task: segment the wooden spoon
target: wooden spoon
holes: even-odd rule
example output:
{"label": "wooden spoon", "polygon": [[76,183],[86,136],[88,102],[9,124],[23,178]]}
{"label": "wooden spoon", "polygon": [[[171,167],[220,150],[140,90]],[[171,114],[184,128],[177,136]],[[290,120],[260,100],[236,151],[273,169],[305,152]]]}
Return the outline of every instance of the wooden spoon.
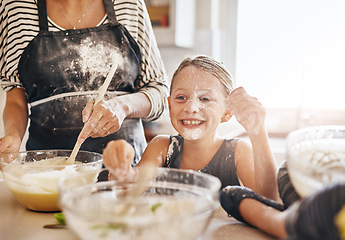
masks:
{"label": "wooden spoon", "polygon": [[[102,100],[109,85],[115,73],[118,66],[118,64],[114,63],[113,64],[104,82],[98,90],[98,95],[95,101],[94,106]],[[67,164],[73,164],[75,161],[76,156],[80,148],[82,143],[80,143],[76,142],[76,143],[69,158],[66,160]]]}

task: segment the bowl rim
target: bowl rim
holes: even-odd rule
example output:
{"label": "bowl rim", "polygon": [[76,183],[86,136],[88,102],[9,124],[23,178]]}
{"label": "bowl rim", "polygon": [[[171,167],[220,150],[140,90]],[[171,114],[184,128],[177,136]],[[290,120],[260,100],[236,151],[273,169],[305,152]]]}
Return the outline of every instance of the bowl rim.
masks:
{"label": "bowl rim", "polygon": [[196,170],[188,169],[169,168],[166,167],[158,167],[157,170],[157,172],[161,171],[165,171],[183,173],[187,173],[195,175],[204,177],[212,181],[212,185],[214,189],[213,191],[220,190],[221,184],[221,182],[219,178],[207,173],[204,173]]}
{"label": "bowl rim", "polygon": [[[288,168],[297,169],[300,173],[301,168],[296,166],[298,162],[294,161],[290,161],[289,159],[297,158],[298,154],[296,150],[289,147],[295,143],[292,140],[297,136],[310,133],[310,136],[314,136],[318,134],[329,132],[329,133],[333,131],[336,132],[344,132],[344,141],[345,139],[345,125],[320,125],[318,126],[313,126],[301,128],[293,131],[288,134],[285,140],[286,152],[286,161]],[[321,169],[311,164],[308,164],[307,168],[303,168],[303,171],[307,170],[312,173],[317,174],[327,173],[344,174],[344,171],[340,171],[339,169],[325,169]],[[308,141],[327,139],[328,138],[321,138],[317,139],[309,138],[311,139],[306,139],[299,141],[300,143]],[[340,139],[339,137],[335,139]]]}
{"label": "bowl rim", "polygon": [[[210,193],[210,198],[209,203],[207,207],[203,207],[194,212],[190,213],[187,215],[182,215],[171,217],[164,218],[167,221],[172,218],[176,219],[185,217],[190,215],[197,216],[208,213],[210,211],[211,215],[219,205],[219,191],[221,186],[221,182],[218,178],[214,176],[209,174],[187,169],[178,169],[172,168],[158,167],[158,171],[165,171],[178,172],[189,173],[194,174],[200,176],[204,176],[211,180],[212,189],[206,188]],[[104,181],[82,185],[82,186],[73,187],[74,190],[70,189],[66,191],[73,191],[73,192],[82,191],[83,189],[87,189],[91,191],[92,189],[99,190],[103,187],[121,186],[121,184],[133,184],[133,182],[122,182],[114,180],[109,181]],[[62,211],[70,211],[73,215],[92,216],[94,215],[94,212],[89,212],[85,210],[79,211],[75,208],[67,204],[64,196],[60,195],[61,191],[60,186],[62,178],[59,183],[59,203]],[[164,182],[157,182],[154,180],[149,183],[149,187],[155,188],[164,186]],[[121,221],[122,216],[117,216],[110,212],[108,213],[101,213],[106,217],[111,216],[116,221]],[[157,219],[157,221],[161,221],[161,219]]]}
{"label": "bowl rim", "polygon": [[303,133],[309,133],[307,132],[314,133],[317,131],[328,131],[332,130],[341,131],[345,131],[345,125],[319,125],[317,126],[312,126],[300,128],[289,132],[285,140],[286,144],[287,145],[291,139]]}
{"label": "bowl rim", "polygon": [[[12,165],[16,165],[14,164],[21,165],[22,163],[22,161],[14,161],[19,157],[14,155],[19,155],[27,153],[38,153],[43,152],[41,153],[48,152],[61,152],[70,153],[73,151],[69,149],[44,149],[42,150],[32,150],[22,151],[7,153],[0,153],[0,164],[5,165],[3,166]],[[89,151],[83,150],[79,150],[79,152],[84,153],[89,153],[99,157],[101,158],[96,161],[92,162],[88,162],[84,163],[85,165],[90,164],[100,163],[103,162],[102,154],[100,153]],[[3,156],[14,156],[13,160],[10,162],[6,162],[3,160]],[[47,166],[48,167],[61,166],[60,167],[64,165],[64,164],[52,164]],[[36,160],[33,162],[37,162],[43,160],[45,159],[39,159],[41,160]],[[73,166],[78,164],[67,164]],[[59,156],[56,157],[64,157],[59,155]],[[79,161],[75,160],[78,162],[81,162]],[[68,155],[64,156],[67,157],[67,156]]]}

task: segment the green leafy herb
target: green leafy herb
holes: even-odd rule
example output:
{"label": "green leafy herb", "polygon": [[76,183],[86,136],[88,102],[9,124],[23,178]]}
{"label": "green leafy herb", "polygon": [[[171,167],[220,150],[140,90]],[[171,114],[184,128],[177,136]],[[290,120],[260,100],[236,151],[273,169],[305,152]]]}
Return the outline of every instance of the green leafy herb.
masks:
{"label": "green leafy herb", "polygon": [[151,211],[154,213],[161,205],[162,207],[162,203],[157,203],[153,205],[152,204]]}
{"label": "green leafy herb", "polygon": [[66,224],[65,218],[63,214],[64,213],[58,213],[54,214],[54,215],[57,221],[61,224]]}

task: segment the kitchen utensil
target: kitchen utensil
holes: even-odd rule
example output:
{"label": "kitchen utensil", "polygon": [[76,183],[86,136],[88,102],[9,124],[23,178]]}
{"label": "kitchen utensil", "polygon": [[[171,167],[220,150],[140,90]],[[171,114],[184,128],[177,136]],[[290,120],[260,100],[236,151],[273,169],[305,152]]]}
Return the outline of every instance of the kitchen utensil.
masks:
{"label": "kitchen utensil", "polygon": [[[103,99],[105,93],[115,73],[118,66],[118,64],[114,63],[113,64],[104,82],[101,86],[98,91],[98,95],[95,101],[94,106]],[[82,143],[79,143],[77,141],[72,151],[71,155],[68,159],[69,164],[70,163],[73,163],[80,148]]]}

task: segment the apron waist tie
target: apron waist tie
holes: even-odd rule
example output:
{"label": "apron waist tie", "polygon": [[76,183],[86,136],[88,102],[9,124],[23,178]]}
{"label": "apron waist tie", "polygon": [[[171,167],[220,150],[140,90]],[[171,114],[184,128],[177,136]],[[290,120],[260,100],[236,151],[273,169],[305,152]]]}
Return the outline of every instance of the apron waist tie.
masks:
{"label": "apron waist tie", "polygon": [[[49,97],[35,101],[29,104],[30,107],[34,107],[44,103],[46,103],[50,101],[66,97],[74,96],[91,95],[97,95],[98,93],[98,91],[86,91],[84,92],[70,92],[59,94]],[[113,92],[106,92],[106,95],[111,96],[119,96],[129,94],[129,92],[121,91],[117,91]]]}

